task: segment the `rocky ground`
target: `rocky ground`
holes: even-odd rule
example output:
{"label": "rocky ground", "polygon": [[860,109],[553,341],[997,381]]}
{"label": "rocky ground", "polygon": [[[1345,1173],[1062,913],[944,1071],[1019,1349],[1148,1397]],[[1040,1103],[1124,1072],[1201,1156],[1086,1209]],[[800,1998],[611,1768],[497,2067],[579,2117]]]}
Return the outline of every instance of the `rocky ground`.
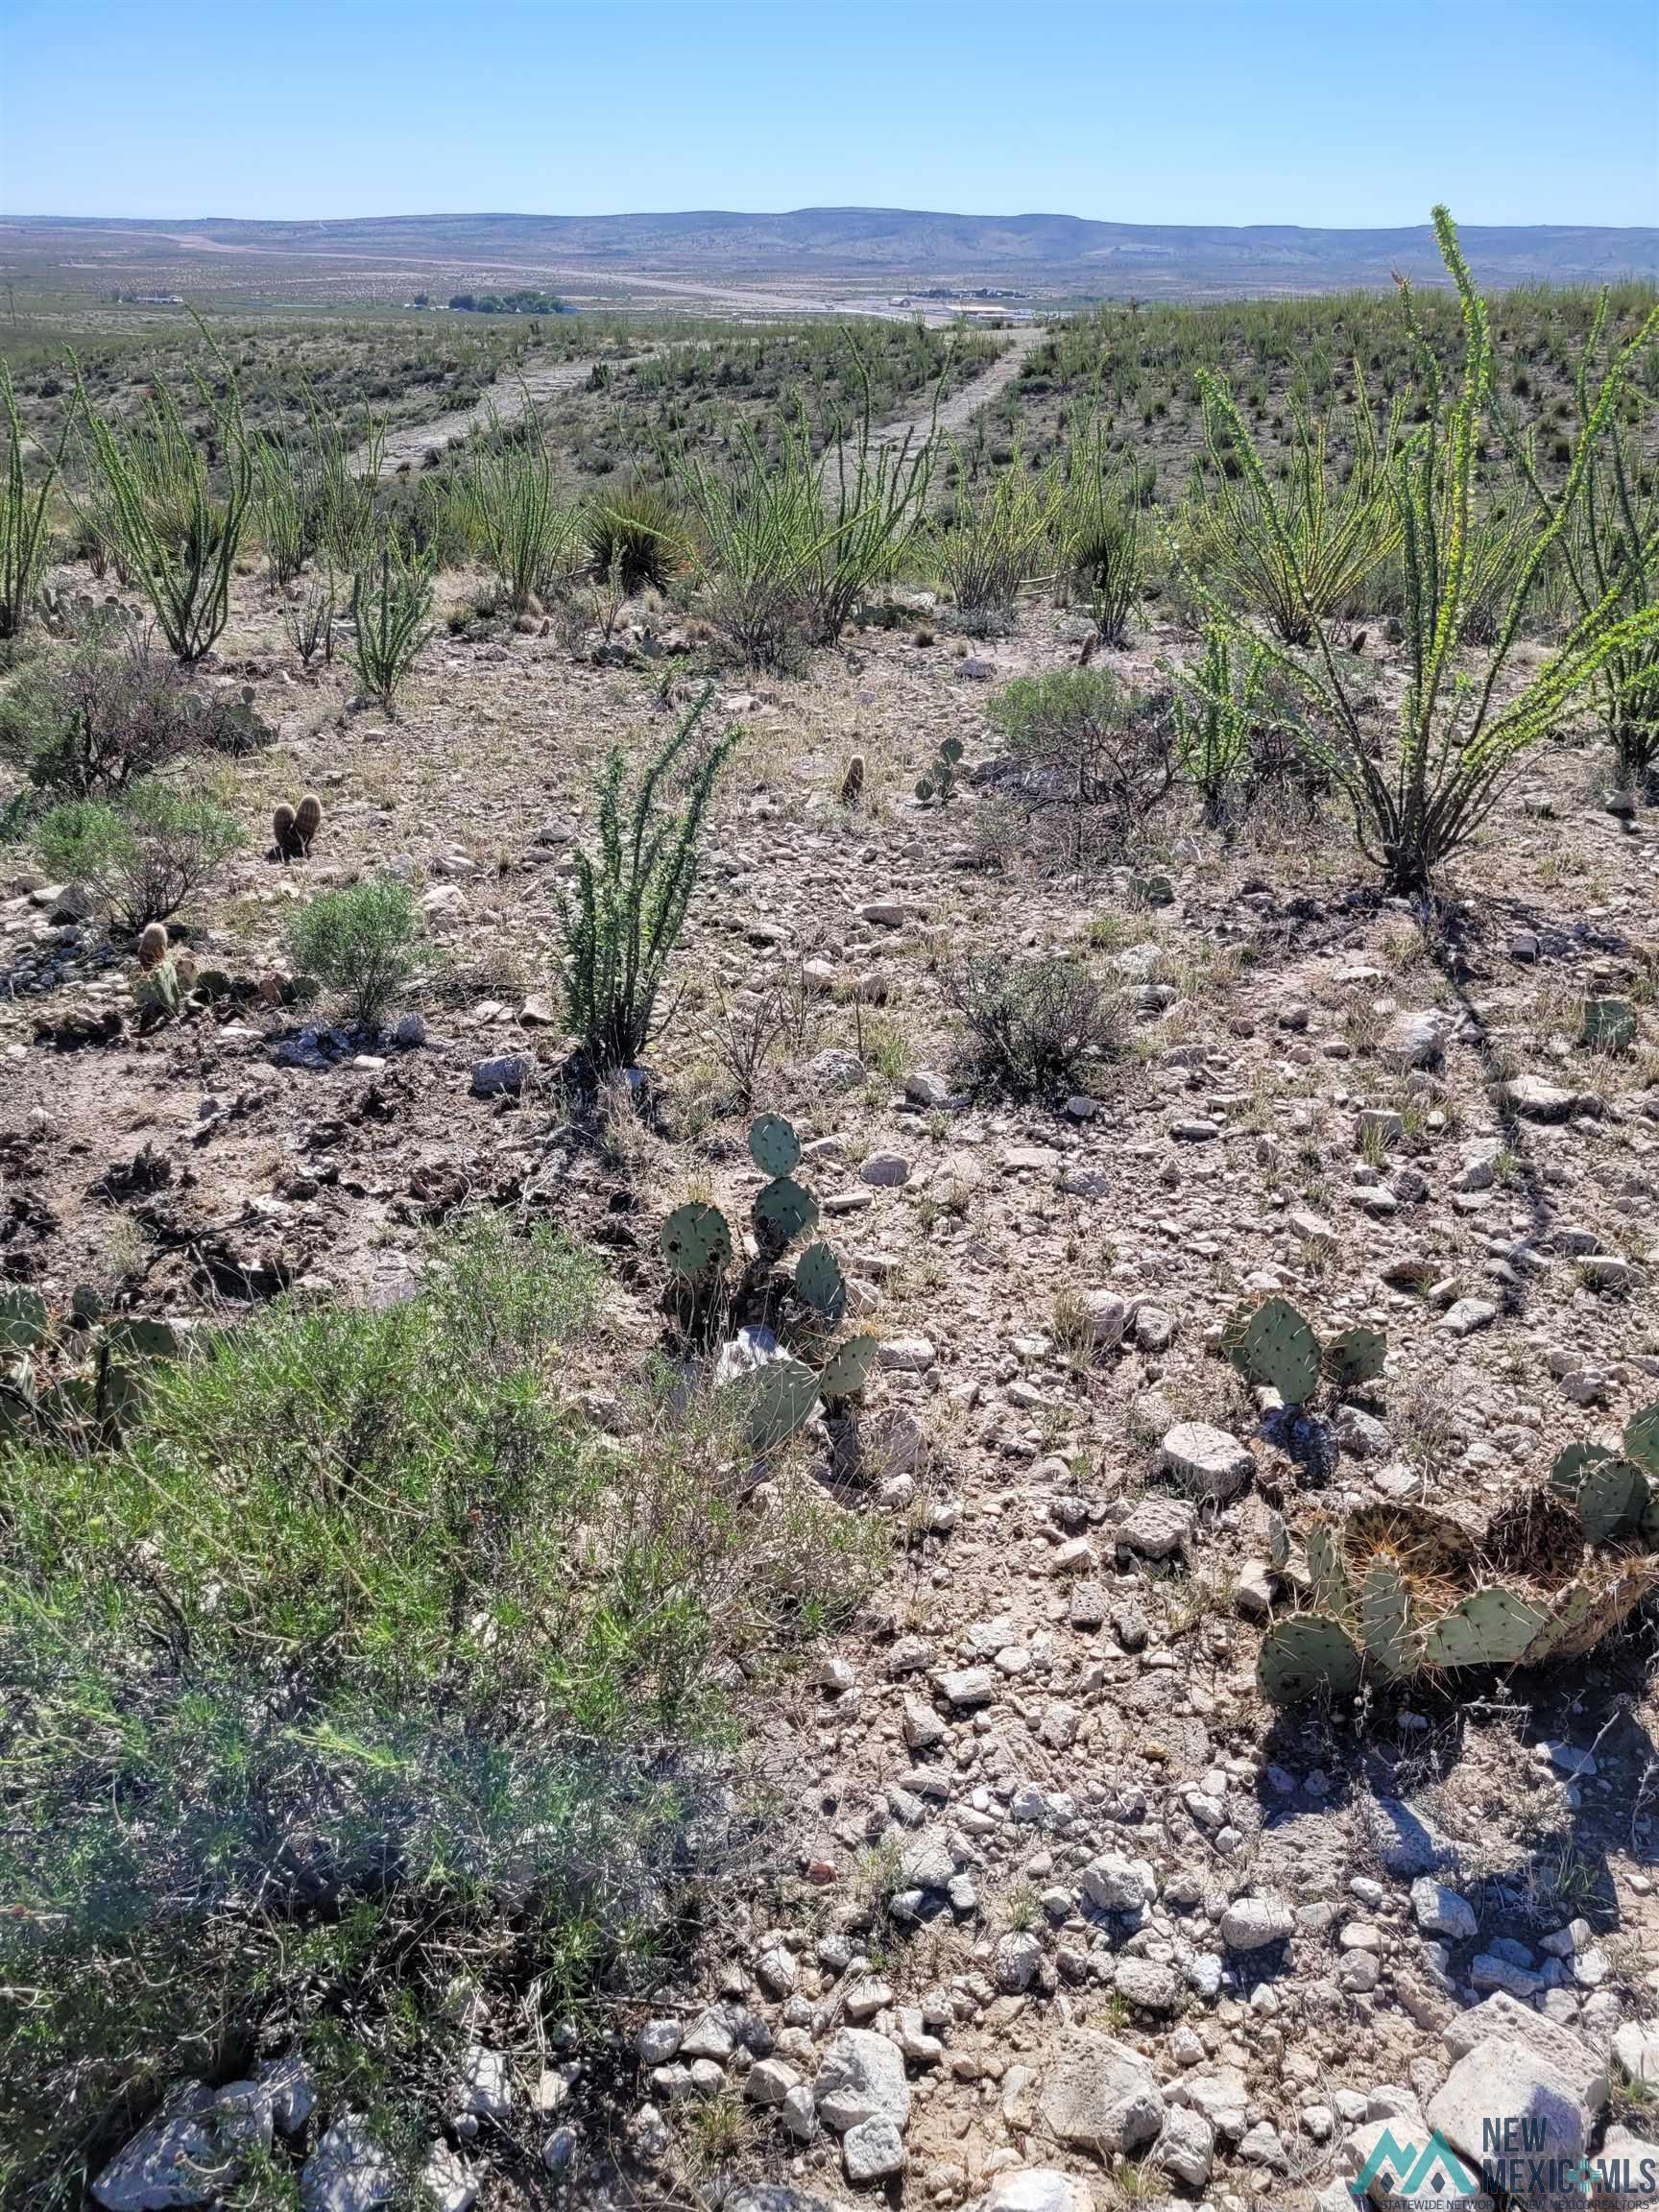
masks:
{"label": "rocky ground", "polygon": [[[1536,760],[1455,879],[1463,902],[1431,945],[1408,910],[1370,896],[1338,820],[1255,825],[1231,849],[1171,806],[1159,832],[1170,903],[1145,903],[1125,870],[988,869],[999,834],[985,700],[995,682],[1076,656],[1070,621],[1034,608],[1007,639],[961,646],[919,604],[903,626],[858,633],[792,681],[723,684],[718,711],[751,732],[718,802],[675,1022],[653,1056],[657,1118],[573,1117],[564,1099],[554,908],[606,744],[659,730],[667,610],[635,609],[619,656],[550,631],[435,640],[399,720],[351,705],[344,669],[305,676],[284,657],[277,607],[250,580],[212,681],[252,685],[278,742],[225,772],[251,825],[313,787],[325,818],[312,859],[285,869],[253,845],[196,914],[196,951],[251,985],[214,1017],[137,1035],[124,970],[14,847],[0,884],[0,1260],[56,1300],[85,1280],[155,1310],[229,1310],[292,1285],[389,1299],[414,1280],[427,1224],[478,1202],[555,1214],[610,1253],[621,1343],[661,1335],[660,1222],[685,1197],[717,1195],[738,1218],[757,1184],[708,1032],[796,965],[811,1013],[757,1098],[794,1118],[879,1360],[844,1503],[894,1532],[887,1580],[816,1671],[753,1686],[757,1762],[785,1811],[781,1865],[634,2032],[638,2062],[610,2142],[665,2195],[716,2174],[762,2212],[788,2192],[1046,2212],[1142,2201],[1336,2206],[1383,2134],[1480,2158],[1483,2117],[1546,2117],[1551,2156],[1656,2135],[1632,2077],[1659,2085],[1659,1792],[1650,1623],[1564,1674],[1475,1678],[1472,1696],[1275,1715],[1254,1687],[1271,1504],[1297,1504],[1298,1472],[1260,1435],[1260,1409],[1214,1350],[1221,1320],[1249,1289],[1282,1288],[1324,1328],[1367,1321],[1388,1333],[1383,1382],[1336,1416],[1332,1495],[1493,1505],[1576,1434],[1608,1434],[1659,1390],[1659,1063],[1654,1027],[1659,819],[1606,811],[1594,749],[1566,742]],[[1126,1051],[1064,1106],[996,1107],[958,1092],[939,961],[982,946],[1085,950],[1125,993]],[[297,901],[373,868],[414,880],[443,963],[396,1036],[369,1050],[260,999]],[[546,2112],[548,2168],[595,2173],[604,2148],[578,2074],[524,2071],[485,2021],[440,2200],[523,2202],[487,2156],[501,2099]],[[255,2125],[319,2132],[307,2205],[372,2203],[346,2124],[262,2090]],[[1638,1001],[1636,1051],[1609,1060],[1575,1044],[1579,1001],[1607,988]],[[968,754],[952,804],[920,807],[910,787],[947,734]],[[135,2175],[198,2121],[192,2091],[123,2156]],[[1193,640],[1150,631],[1119,663],[1140,682]],[[857,804],[839,799],[852,755],[867,763]]]}

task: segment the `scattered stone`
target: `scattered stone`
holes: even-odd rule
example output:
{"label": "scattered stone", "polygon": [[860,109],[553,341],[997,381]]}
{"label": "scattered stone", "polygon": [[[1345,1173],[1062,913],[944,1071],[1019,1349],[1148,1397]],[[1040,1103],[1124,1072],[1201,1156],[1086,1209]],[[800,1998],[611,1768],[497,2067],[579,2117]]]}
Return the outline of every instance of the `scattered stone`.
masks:
{"label": "scattered stone", "polygon": [[1165,1434],[1160,1451],[1160,1467],[1187,1489],[1204,1497],[1218,1500],[1229,1498],[1250,1481],[1256,1470],[1253,1455],[1231,1434],[1201,1422],[1181,1422]]}
{"label": "scattered stone", "polygon": [[1072,2029],[1062,2032],[1045,2068],[1041,2106],[1044,2123],[1057,2141],[1105,2156],[1120,2152],[1126,2154],[1156,2140],[1165,2120],[1164,2099],[1148,2064],[1138,2053],[1094,2031]]}
{"label": "scattered stone", "polygon": [[1274,1896],[1249,1896],[1234,1900],[1226,1909],[1220,1922],[1220,1936],[1229,1949],[1247,1953],[1268,1948],[1288,1940],[1295,1931],[1295,1914],[1290,1905]]}

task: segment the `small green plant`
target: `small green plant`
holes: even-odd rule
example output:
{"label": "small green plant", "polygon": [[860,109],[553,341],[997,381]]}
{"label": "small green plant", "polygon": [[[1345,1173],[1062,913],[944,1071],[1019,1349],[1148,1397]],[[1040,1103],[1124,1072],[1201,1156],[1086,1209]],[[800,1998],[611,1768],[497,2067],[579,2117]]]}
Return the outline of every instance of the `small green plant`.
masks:
{"label": "small green plant", "polygon": [[1021,590],[1042,571],[1063,514],[1066,487],[1054,467],[1034,474],[1018,452],[982,486],[963,450],[952,445],[950,518],[936,525],[926,547],[931,566],[954,600],[959,620],[971,631],[988,632],[1011,622]]}
{"label": "small green plant", "polygon": [[1198,796],[1206,824],[1227,831],[1237,824],[1251,780],[1256,731],[1262,705],[1262,657],[1258,647],[1235,643],[1223,626],[1212,624],[1206,628],[1202,654],[1195,669],[1178,672],[1174,718],[1176,757],[1181,775]]}
{"label": "small green plant", "polygon": [[145,637],[128,635],[111,647],[100,633],[60,661],[43,661],[25,670],[0,698],[0,759],[22,769],[36,788],[61,798],[111,797],[172,761],[204,750],[240,756],[271,741],[274,733],[255,711],[251,688],[236,693],[198,689],[180,663],[154,651]]}
{"label": "small green plant", "polygon": [[1083,866],[1088,849],[1088,816],[1098,809],[1107,846],[1116,857],[1130,853],[1144,839],[1151,815],[1173,784],[1175,766],[1167,717],[1154,702],[1124,692],[1111,669],[1092,666],[1069,668],[1015,679],[991,697],[987,711],[1007,741],[1011,757],[1026,771],[1023,794],[1030,803],[1064,805],[1075,811],[1075,865]]}
{"label": "small green plant", "polygon": [[1130,620],[1142,589],[1143,563],[1140,527],[1141,479],[1133,459],[1124,484],[1122,459],[1112,453],[1104,427],[1097,419],[1070,446],[1060,531],[1065,567],[1090,607],[1099,643],[1118,649],[1128,643]]}
{"label": "small green plant", "polygon": [[166,922],[247,840],[234,815],[208,799],[179,790],[157,779],[146,778],[111,801],[70,801],[51,809],[41,820],[36,834],[43,859],[55,874],[81,884],[120,927],[134,935],[152,922]]}
{"label": "small green plant", "polygon": [[915,785],[915,796],[924,804],[948,805],[954,796],[955,772],[964,751],[961,740],[952,735],[943,740],[933,760]]}
{"label": "small green plant", "polygon": [[582,519],[580,509],[561,496],[555,461],[535,409],[529,409],[509,433],[495,420],[478,446],[469,468],[469,491],[485,559],[496,575],[504,597],[516,613],[549,601],[569,572]]}
{"label": "small green plant", "polygon": [[365,694],[378,700],[389,713],[395,711],[397,696],[432,632],[430,621],[432,560],[429,553],[408,554],[397,533],[389,529],[381,541],[378,561],[353,574],[351,614],[354,636],[349,657]]}
{"label": "small green plant", "polygon": [[331,574],[312,581],[303,598],[284,611],[284,626],[287,637],[302,666],[308,669],[320,654],[325,664],[333,661],[333,631],[336,610],[333,578]]}
{"label": "small green plant", "polygon": [[[735,726],[696,757],[692,747],[714,691],[709,685],[645,767],[629,797],[626,756],[618,745],[610,751],[599,793],[599,854],[578,853],[575,895],[561,895],[561,917],[567,957],[565,992],[569,1022],[592,1069],[599,1073],[637,1064],[654,1034],[658,998],[696,886],[703,824],[718,779],[744,733]],[[686,795],[683,812],[669,812],[665,795],[678,780]]]}
{"label": "small green plant", "polygon": [[8,363],[0,361],[0,411],[4,416],[7,438],[5,480],[0,489],[0,642],[15,639],[27,624],[45,564],[48,541],[48,507],[53,487],[59,476],[73,420],[73,410],[66,413],[56,452],[47,456],[46,466],[32,488],[28,480],[23,459],[25,436]]}
{"label": "small green plant", "polygon": [[384,877],[316,896],[294,919],[290,926],[290,949],[297,969],[345,997],[352,1024],[365,1036],[375,1036],[398,995],[420,972],[424,949],[420,911],[408,884]]}
{"label": "small green plant", "polygon": [[1359,1327],[1346,1329],[1322,1343],[1308,1321],[1287,1299],[1274,1295],[1248,1302],[1235,1311],[1224,1327],[1221,1341],[1222,1353],[1247,1381],[1275,1389],[1286,1408],[1300,1408],[1313,1400],[1322,1381],[1340,1393],[1357,1389],[1382,1378],[1387,1342],[1382,1331]]}
{"label": "small green plant", "polygon": [[1570,1444],[1555,1459],[1551,1474],[1551,1491],[1575,1503],[1587,1535],[1592,1542],[1635,1538],[1652,1550],[1659,1550],[1659,1401],[1635,1412],[1624,1427],[1621,1448],[1615,1449],[1585,1442]]}
{"label": "small green plant", "polygon": [[647,588],[663,591],[685,562],[680,514],[664,489],[637,479],[589,500],[582,517],[582,534],[595,573],[607,577],[614,573],[624,593],[630,597]]}

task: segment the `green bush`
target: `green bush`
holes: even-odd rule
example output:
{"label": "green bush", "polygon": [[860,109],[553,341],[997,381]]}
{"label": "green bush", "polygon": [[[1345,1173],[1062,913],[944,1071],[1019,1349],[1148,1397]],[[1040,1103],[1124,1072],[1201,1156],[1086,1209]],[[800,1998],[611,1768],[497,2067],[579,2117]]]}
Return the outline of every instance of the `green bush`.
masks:
{"label": "green bush", "polygon": [[[0,1678],[6,1683],[6,1756],[0,1770],[0,2197],[41,2212],[78,2209],[86,2178],[180,2074],[217,2074],[230,2054],[300,2046],[329,2112],[349,2101],[416,2160],[453,2083],[464,2023],[449,2000],[457,1976],[490,1992],[497,2018],[524,2021],[525,2048],[591,1999],[605,2012],[646,1992],[671,1955],[685,1884],[721,1878],[711,1751],[728,1733],[733,1662],[844,1619],[868,1585],[871,1555],[859,1525],[798,1483],[757,1504],[718,1397],[685,1409],[682,1379],[648,1386],[627,1454],[587,1426],[571,1395],[598,1347],[603,1278],[594,1261],[550,1226],[523,1238],[488,1214],[435,1246],[418,1296],[380,1310],[275,1305],[160,1372],[123,1444],[91,1455],[0,1446]],[[509,2119],[528,2170],[539,2147],[538,2114]]]}
{"label": "green bush", "polygon": [[40,821],[36,834],[42,858],[52,873],[82,885],[118,926],[134,934],[152,922],[166,921],[247,842],[237,818],[216,803],[147,777],[110,801],[72,800],[52,808]]}
{"label": "green bush", "polygon": [[1005,736],[1011,756],[1026,769],[1024,795],[1035,804],[1065,804],[1075,810],[1075,864],[1082,866],[1090,844],[1084,816],[1099,808],[1105,848],[1117,854],[1132,850],[1143,836],[1150,814],[1171,786],[1174,771],[1169,719],[1160,700],[1125,692],[1109,668],[1090,666],[1067,668],[1011,681],[988,702],[989,716]]}
{"label": "green bush", "polygon": [[420,909],[408,885],[392,878],[378,878],[316,896],[293,920],[289,930],[290,950],[297,968],[345,998],[352,1023],[366,1036],[376,1034],[397,997],[421,970],[423,937]]}

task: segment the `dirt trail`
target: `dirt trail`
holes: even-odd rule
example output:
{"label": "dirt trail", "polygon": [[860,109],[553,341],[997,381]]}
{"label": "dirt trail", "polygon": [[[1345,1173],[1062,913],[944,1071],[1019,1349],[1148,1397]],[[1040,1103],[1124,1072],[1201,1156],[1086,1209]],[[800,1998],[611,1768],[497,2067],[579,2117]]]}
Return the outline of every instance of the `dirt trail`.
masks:
{"label": "dirt trail", "polygon": [[[475,407],[445,413],[424,423],[400,427],[386,434],[381,464],[382,472],[393,472],[405,466],[419,470],[429,453],[441,451],[452,442],[487,424],[493,413],[503,423],[518,420],[528,407],[580,387],[589,375],[594,363],[587,358],[503,375],[491,384]],[[352,454],[350,464],[353,473],[365,473],[371,459],[366,445]],[[631,357],[635,361],[651,357],[643,352]]]}
{"label": "dirt trail", "polygon": [[[585,358],[497,377],[474,407],[445,413],[426,422],[388,432],[383,445],[382,471],[390,474],[406,466],[419,470],[428,455],[489,422],[492,413],[504,423],[520,419],[529,404],[539,404],[582,386],[594,365]],[[1013,329],[1006,350],[981,374],[946,398],[938,410],[938,429],[953,435],[959,432],[1017,376],[1027,353],[1044,334],[1038,325]],[[931,419],[931,408],[884,424],[872,433],[875,445],[895,445],[926,435]],[[369,466],[369,448],[361,445],[351,456],[352,472],[363,473]],[[630,356],[633,363],[656,357],[653,349]]]}

